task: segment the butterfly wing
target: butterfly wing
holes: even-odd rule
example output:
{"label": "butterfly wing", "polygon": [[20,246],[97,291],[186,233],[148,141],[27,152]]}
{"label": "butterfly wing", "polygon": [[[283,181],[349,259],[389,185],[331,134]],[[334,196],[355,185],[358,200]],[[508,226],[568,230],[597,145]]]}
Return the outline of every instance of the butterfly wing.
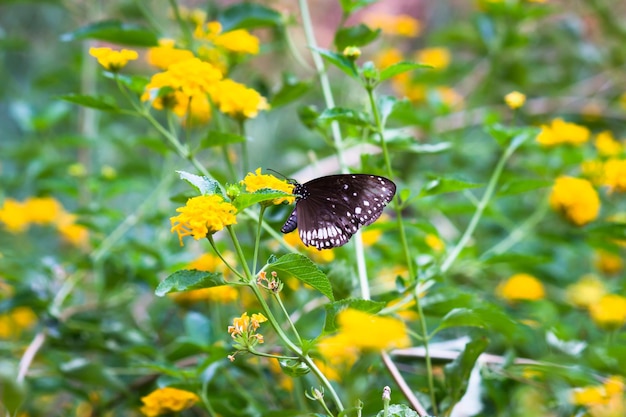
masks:
{"label": "butterfly wing", "polygon": [[365,174],[347,174],[321,177],[297,186],[293,193],[299,195],[296,204],[296,208],[281,230],[285,232],[291,231],[297,226],[300,238],[306,246],[313,246],[320,250],[344,245],[359,228],[370,224],[380,217],[384,208],[392,199],[397,188],[393,182],[383,177]]}

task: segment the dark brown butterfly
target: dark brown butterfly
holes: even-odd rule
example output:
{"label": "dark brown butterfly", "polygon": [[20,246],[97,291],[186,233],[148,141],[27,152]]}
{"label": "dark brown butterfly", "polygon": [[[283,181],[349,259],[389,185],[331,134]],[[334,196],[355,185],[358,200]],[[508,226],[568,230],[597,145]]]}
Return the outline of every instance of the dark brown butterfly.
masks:
{"label": "dark brown butterfly", "polygon": [[293,193],[296,197],[296,205],[290,216],[281,229],[282,233],[288,233],[298,228],[299,235],[303,243],[307,246],[313,246],[320,250],[344,245],[357,232],[359,228],[370,224],[380,217],[384,208],[394,197],[396,190],[396,185],[389,179],[378,176],[366,174],[343,174],[320,177],[303,184],[296,183]]}

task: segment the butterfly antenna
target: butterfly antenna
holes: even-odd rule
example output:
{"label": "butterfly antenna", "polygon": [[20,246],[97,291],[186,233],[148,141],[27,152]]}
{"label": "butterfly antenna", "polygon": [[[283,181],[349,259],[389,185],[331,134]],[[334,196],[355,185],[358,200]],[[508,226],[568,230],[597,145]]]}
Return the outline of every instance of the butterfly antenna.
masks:
{"label": "butterfly antenna", "polygon": [[278,175],[283,178],[290,183],[298,184],[296,183],[298,182],[294,179],[290,178],[279,172],[275,170],[268,168],[265,169]]}

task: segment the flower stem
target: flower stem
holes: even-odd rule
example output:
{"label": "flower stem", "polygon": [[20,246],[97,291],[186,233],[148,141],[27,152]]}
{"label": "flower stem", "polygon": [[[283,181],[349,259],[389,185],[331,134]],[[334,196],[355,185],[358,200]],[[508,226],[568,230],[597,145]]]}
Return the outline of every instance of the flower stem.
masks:
{"label": "flower stem", "polygon": [[245,281],[245,277],[236,270],[223,256],[217,247],[214,240],[212,235],[208,235],[207,238],[212,248],[216,254],[225,265],[230,270],[236,275],[243,281]]}
{"label": "flower stem", "polygon": [[244,270],[244,277],[242,277],[246,283],[254,284],[254,277],[251,272],[247,264],[247,261],[242,249],[232,227],[233,226],[226,226],[226,230],[227,229],[232,241],[236,251],[239,261],[242,266]]}
{"label": "flower stem", "polygon": [[258,258],[258,254],[260,245],[260,240],[263,222],[263,216],[266,209],[266,205],[261,205],[261,206],[257,223],[257,227],[253,258],[252,267],[252,271],[256,274]]}

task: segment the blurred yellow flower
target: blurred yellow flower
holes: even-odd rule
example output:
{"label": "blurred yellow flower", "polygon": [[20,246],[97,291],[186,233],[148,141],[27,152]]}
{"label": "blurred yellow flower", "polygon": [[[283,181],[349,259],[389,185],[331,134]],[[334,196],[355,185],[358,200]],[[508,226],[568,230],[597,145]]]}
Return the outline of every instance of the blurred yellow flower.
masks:
{"label": "blurred yellow flower", "polygon": [[619,254],[615,254],[607,251],[601,250],[597,250],[595,254],[594,264],[596,268],[606,275],[613,275],[618,273],[623,270],[624,263],[622,258]]}
{"label": "blurred yellow flower", "polygon": [[451,60],[451,56],[450,52],[447,48],[439,47],[434,47],[430,48],[427,48],[417,51],[415,55],[415,60],[420,63],[432,66],[436,70],[441,70],[446,69],[449,65]]}
{"label": "blurred yellow flower", "polygon": [[87,170],[84,164],[80,163],[73,163],[68,166],[67,171],[68,175],[69,175],[76,178],[81,178],[86,176],[87,174]]}
{"label": "blurred yellow flower", "polygon": [[130,61],[138,59],[138,53],[133,50],[124,49],[120,50],[114,50],[108,47],[92,47],[89,51],[90,55],[96,58],[99,64],[109,71],[116,72],[123,68]]}
{"label": "blurred yellow flower", "polygon": [[[229,285],[223,285],[221,286],[173,293],[169,294],[177,303],[185,305],[204,301],[227,304],[236,301],[239,297],[238,291],[233,287]],[[228,277],[232,272],[218,256],[209,253],[205,253],[189,263],[185,268],[216,273],[222,273],[224,277]],[[235,265],[235,258],[233,253],[225,250],[222,254],[223,258],[231,265]]]}
{"label": "blurred yellow flower", "polygon": [[[269,174],[261,174],[261,169],[259,166],[254,173],[248,173],[245,178],[241,182],[241,184],[245,185],[246,191],[250,193],[265,189],[280,191],[290,194],[293,194],[294,185],[286,181]],[[296,197],[284,197],[272,200],[272,204],[278,205],[283,203],[292,204]]]}
{"label": "blurred yellow flower", "polygon": [[599,155],[605,157],[614,157],[620,155],[624,150],[623,144],[615,139],[610,131],[603,131],[596,135],[595,143],[594,143]]}
{"label": "blurred yellow flower", "polygon": [[[341,381],[341,376],[337,369],[323,361],[315,359],[314,362],[320,370],[329,380],[338,382]],[[323,341],[320,343],[324,343]]]}
{"label": "blurred yellow flower", "polygon": [[397,15],[391,15],[379,12],[374,13],[370,13],[365,16],[364,21],[368,26],[374,29],[380,29],[384,34],[407,37],[414,37],[418,36],[421,30],[421,25],[419,21],[411,16],[405,14]]}
{"label": "blurred yellow flower", "polygon": [[172,226],[171,231],[178,234],[181,247],[183,244],[182,237],[191,235],[197,240],[207,237],[209,235],[221,230],[226,226],[231,225],[236,223],[236,209],[232,204],[227,202],[220,196],[215,194],[213,195],[200,196],[189,199],[184,207],[179,207],[176,211],[181,214],[170,218]]}
{"label": "blurred yellow flower", "polygon": [[[306,254],[313,262],[318,263],[326,264],[332,262],[335,258],[335,254],[333,249],[318,250],[314,247],[308,247],[303,244],[296,230],[294,232],[283,234],[283,238],[286,243],[296,248],[297,250],[305,252]],[[292,281],[289,280],[287,283],[290,287],[292,282],[295,284],[301,282],[296,280]]]}
{"label": "blurred yellow flower", "polygon": [[28,227],[30,223],[30,218],[27,211],[24,208],[25,204],[11,198],[6,198],[0,210],[0,220],[5,226],[8,231],[12,233],[19,233],[25,231]]}
{"label": "blurred yellow flower", "polygon": [[434,252],[440,252],[444,250],[445,248],[445,244],[437,235],[433,234],[427,234],[424,239],[427,246],[431,248]]}
{"label": "blurred yellow flower", "polygon": [[498,285],[496,292],[499,296],[509,302],[513,302],[521,300],[539,300],[545,298],[545,292],[543,284],[535,277],[529,274],[523,273],[519,273],[513,275],[503,282]]}
{"label": "blurred yellow flower", "polygon": [[594,159],[590,160],[582,161],[581,167],[581,171],[584,177],[588,179],[595,185],[602,186],[604,179],[604,164],[601,160]]}
{"label": "blurred yellow flower", "polygon": [[261,110],[268,110],[269,106],[265,98],[256,91],[232,80],[226,79],[216,84],[211,90],[211,98],[221,112],[229,115],[234,118],[241,120],[251,118],[255,118]]}
{"label": "blurred yellow flower", "polygon": [[58,219],[62,212],[63,208],[59,201],[51,197],[36,197],[25,200],[23,207],[32,223],[41,225],[52,224]]}
{"label": "blurred yellow flower", "polygon": [[[196,25],[200,25],[204,23],[207,17],[207,13],[204,9],[194,8],[191,9],[184,6],[178,6],[178,10],[182,19],[190,22]],[[174,13],[171,13],[171,18],[175,18]]]}
{"label": "blurred yellow flower", "polygon": [[[268,362],[268,366],[271,373],[278,386],[283,389],[290,392],[294,390],[294,383],[293,378],[287,375],[283,372],[278,359],[276,358],[269,358]],[[327,377],[329,376],[325,374]]]}
{"label": "blurred yellow flower", "polygon": [[458,108],[463,106],[463,102],[464,100],[462,96],[453,88],[448,86],[439,86],[434,89],[439,96],[441,102],[452,108]]}
{"label": "blurred yellow flower", "polygon": [[14,308],[6,313],[0,314],[0,340],[14,339],[18,339],[23,332],[31,328],[37,321],[37,317],[30,307],[20,306]]}
{"label": "blurred yellow flower", "polygon": [[76,215],[69,213],[62,213],[59,217],[56,222],[57,229],[64,240],[78,247],[86,247],[88,243],[89,233],[88,229],[84,226],[76,223],[77,217]]}
{"label": "blurred yellow flower", "polygon": [[147,62],[151,65],[163,70],[165,70],[171,65],[182,61],[186,61],[194,58],[194,55],[192,51],[183,49],[179,49],[175,47],[175,40],[165,38],[159,40],[159,46],[155,47],[149,48],[146,56]]}
{"label": "blurred yellow flower", "polygon": [[591,134],[588,128],[572,123],[566,122],[560,118],[552,120],[551,125],[542,125],[541,130],[536,139],[537,142],[543,146],[549,147],[563,144],[580,145],[588,141]]}
{"label": "blurred yellow flower", "polygon": [[523,94],[517,91],[513,91],[513,92],[507,94],[504,98],[505,102],[509,108],[513,109],[517,109],[523,106],[526,100],[526,96]]}
{"label": "blurred yellow flower", "polygon": [[616,330],[623,326],[626,322],[626,298],[622,296],[614,294],[609,294],[604,296],[596,303],[589,306],[589,311],[592,319],[598,326],[607,330]]}
{"label": "blurred yellow flower", "polygon": [[110,180],[115,179],[117,176],[117,172],[115,168],[109,165],[103,165],[101,168],[100,173],[103,178]]}
{"label": "blurred yellow flower", "polygon": [[566,289],[566,300],[571,304],[577,307],[586,308],[598,302],[606,293],[606,289],[602,281],[596,276],[592,274],[586,274],[578,282],[570,285]]}
{"label": "blurred yellow flower", "polygon": [[589,386],[573,389],[570,400],[572,404],[585,407],[589,417],[624,417],[626,410],[624,399],[624,382],[622,376],[611,376],[601,385]]}
{"label": "blurred yellow flower", "polygon": [[400,50],[396,48],[388,48],[383,50],[375,55],[374,61],[377,67],[383,69],[395,64],[404,60],[404,56]]}
{"label": "blurred yellow flower", "polygon": [[562,214],[573,223],[579,226],[584,225],[597,218],[600,210],[600,202],[598,194],[591,184],[588,180],[562,176],[556,179],[556,180],[549,199],[551,207]]}
{"label": "blurred yellow flower", "polygon": [[626,159],[610,159],[604,163],[604,167],[602,180],[602,184],[609,187],[610,191],[615,191],[622,192],[626,191]]}
{"label": "blurred yellow flower", "polygon": [[194,393],[184,390],[168,387],[155,390],[148,395],[141,398],[143,405],[140,412],[149,417],[154,417],[159,415],[182,411],[191,407],[201,399]]}
{"label": "blurred yellow flower", "polygon": [[222,33],[222,26],[218,21],[207,22],[204,26],[199,25],[194,32],[194,37],[197,39],[207,41],[218,47],[222,48],[230,52],[236,53],[257,55],[259,51],[260,43],[259,39],[244,29],[233,30],[228,32]]}
{"label": "blurred yellow flower", "polygon": [[366,351],[377,351],[395,348],[400,348],[409,346],[410,342],[405,324],[396,318],[375,315],[349,308],[337,314],[337,321],[339,329],[339,334],[349,340],[351,345],[359,349]]}
{"label": "blurred yellow flower", "polygon": [[355,46],[349,46],[345,47],[342,53],[345,57],[353,61],[355,61],[360,57],[362,53],[361,49]]}

